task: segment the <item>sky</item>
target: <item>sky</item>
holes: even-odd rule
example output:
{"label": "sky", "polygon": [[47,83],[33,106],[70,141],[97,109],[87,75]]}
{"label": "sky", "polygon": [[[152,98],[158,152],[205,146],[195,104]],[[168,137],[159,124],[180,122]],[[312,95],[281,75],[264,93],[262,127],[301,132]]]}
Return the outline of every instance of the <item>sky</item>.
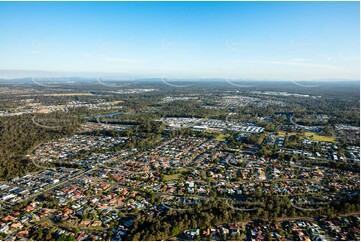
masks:
{"label": "sky", "polygon": [[61,75],[82,76],[103,75],[125,77],[208,78],[226,78],[256,80],[307,80],[350,79],[359,80],[360,72],[360,2],[0,2],[0,78],[16,78],[20,77]]}

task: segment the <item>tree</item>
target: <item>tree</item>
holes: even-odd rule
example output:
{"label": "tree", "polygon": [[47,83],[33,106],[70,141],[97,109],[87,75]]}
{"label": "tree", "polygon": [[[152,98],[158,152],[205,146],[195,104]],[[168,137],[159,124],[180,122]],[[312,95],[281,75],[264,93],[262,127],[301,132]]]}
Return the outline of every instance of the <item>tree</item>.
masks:
{"label": "tree", "polygon": [[172,236],[175,236],[179,234],[179,229],[176,225],[175,227],[173,227],[171,232]]}
{"label": "tree", "polygon": [[73,231],[75,235],[78,235],[80,232],[79,228],[76,227]]}

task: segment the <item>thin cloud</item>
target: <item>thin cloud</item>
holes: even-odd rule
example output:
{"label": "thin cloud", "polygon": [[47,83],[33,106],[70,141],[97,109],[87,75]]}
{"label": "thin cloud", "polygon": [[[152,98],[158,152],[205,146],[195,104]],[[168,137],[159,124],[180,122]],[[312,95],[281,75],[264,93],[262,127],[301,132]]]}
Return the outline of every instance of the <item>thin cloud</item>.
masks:
{"label": "thin cloud", "polygon": [[355,56],[350,56],[338,55],[338,58],[343,61],[359,61],[360,59],[359,57]]}
{"label": "thin cloud", "polygon": [[314,61],[310,59],[298,58],[294,58],[289,60],[291,62],[310,62]]}

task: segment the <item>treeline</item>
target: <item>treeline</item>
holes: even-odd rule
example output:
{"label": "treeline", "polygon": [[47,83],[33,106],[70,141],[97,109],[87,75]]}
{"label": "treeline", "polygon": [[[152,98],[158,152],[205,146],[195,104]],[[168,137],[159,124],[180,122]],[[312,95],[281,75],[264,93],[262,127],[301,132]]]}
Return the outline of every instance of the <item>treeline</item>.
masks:
{"label": "treeline", "polygon": [[162,216],[144,216],[138,215],[134,222],[134,225],[127,235],[126,240],[167,240],[172,237],[179,235],[183,231],[188,229],[197,228],[204,229],[211,226],[227,223],[232,223],[250,220],[266,220],[271,221],[279,218],[294,217],[312,217],[324,215],[332,217],[338,213],[359,212],[359,199],[345,201],[340,204],[331,204],[323,207],[319,210],[313,211],[305,211],[294,208],[286,197],[274,196],[269,194],[261,197],[258,200],[263,206],[254,211],[243,211],[232,209],[222,200],[217,200],[211,199],[199,205],[188,210],[167,210]]}
{"label": "treeline", "polygon": [[81,120],[79,120],[69,114],[62,112],[55,112],[57,113],[47,114],[24,115],[0,118],[0,179],[6,179],[16,176],[20,176],[38,169],[26,156],[32,149],[41,143],[71,135],[75,132]]}

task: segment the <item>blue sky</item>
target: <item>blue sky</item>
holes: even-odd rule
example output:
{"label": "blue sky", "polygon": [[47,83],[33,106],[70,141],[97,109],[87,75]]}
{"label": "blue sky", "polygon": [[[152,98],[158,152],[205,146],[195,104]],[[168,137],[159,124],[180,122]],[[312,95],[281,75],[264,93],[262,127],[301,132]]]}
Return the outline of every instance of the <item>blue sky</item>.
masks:
{"label": "blue sky", "polygon": [[359,79],[360,51],[360,2],[142,2],[0,2],[0,78],[34,75],[49,75],[54,72],[58,75],[109,75],[129,77],[148,77],[199,78],[212,77],[273,80],[353,79]]}

